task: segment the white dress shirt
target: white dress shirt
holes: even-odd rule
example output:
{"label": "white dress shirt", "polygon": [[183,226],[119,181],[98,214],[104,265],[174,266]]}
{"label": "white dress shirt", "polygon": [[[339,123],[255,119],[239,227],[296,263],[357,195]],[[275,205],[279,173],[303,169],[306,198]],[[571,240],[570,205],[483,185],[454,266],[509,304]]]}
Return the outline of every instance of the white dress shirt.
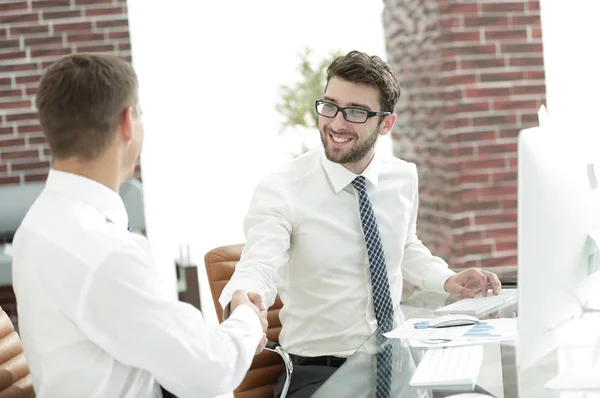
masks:
{"label": "white dress shirt", "polygon": [[[341,165],[326,159],[323,149],[319,148],[298,157],[259,183],[255,191],[244,225],[246,241],[241,260],[220,298],[221,305],[225,307],[236,289],[244,289],[261,294],[266,305],[271,306],[278,292],[284,305],[280,313],[282,328],[279,341],[289,353],[306,356],[334,355],[343,357],[350,355],[376,330],[377,324],[374,312],[368,258],[361,222],[357,196],[351,183],[357,176]],[[416,224],[418,201],[418,182],[416,166],[391,156],[376,155],[362,174],[367,179],[367,188],[379,228],[387,265],[392,299],[395,305],[395,322],[397,326],[405,320],[399,308],[404,278],[411,283],[428,290],[442,292],[445,281],[454,274],[443,260],[432,255],[416,236]]]}
{"label": "white dress shirt", "polygon": [[253,310],[247,306],[237,307],[229,319],[214,329],[208,329],[200,312],[193,306],[161,295],[160,281],[151,257],[149,244],[144,237],[127,230],[128,219],[123,203],[118,194],[101,184],[77,175],[51,170],[45,188],[26,216],[13,241],[14,288],[17,296],[20,332],[37,394],[40,398],[99,397],[106,398],[161,397],[159,384],[179,397],[211,397],[233,390],[242,380],[250,365],[262,336],[261,324]]}

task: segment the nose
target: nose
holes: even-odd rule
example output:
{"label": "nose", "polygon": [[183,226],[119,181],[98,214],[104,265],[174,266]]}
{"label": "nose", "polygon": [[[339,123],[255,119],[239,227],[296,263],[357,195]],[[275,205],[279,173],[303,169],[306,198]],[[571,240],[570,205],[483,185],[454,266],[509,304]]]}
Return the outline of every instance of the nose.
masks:
{"label": "nose", "polygon": [[330,124],[331,128],[335,131],[341,131],[346,129],[347,127],[347,123],[349,123],[345,120],[341,111],[339,111],[335,117],[333,119]]}

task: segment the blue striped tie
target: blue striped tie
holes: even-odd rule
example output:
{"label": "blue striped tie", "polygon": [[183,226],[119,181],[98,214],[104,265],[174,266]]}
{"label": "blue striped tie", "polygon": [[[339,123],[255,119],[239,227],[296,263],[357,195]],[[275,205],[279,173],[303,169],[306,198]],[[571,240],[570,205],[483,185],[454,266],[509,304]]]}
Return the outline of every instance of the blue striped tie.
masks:
{"label": "blue striped tie", "polygon": [[[392,330],[394,309],[391,297],[386,264],[378,226],[367,191],[365,180],[364,176],[359,176],[351,183],[358,193],[359,207],[369,261],[374,309],[380,333],[385,333]],[[377,355],[377,373],[376,398],[389,398],[391,389],[392,367],[393,355],[391,345],[387,343]]]}

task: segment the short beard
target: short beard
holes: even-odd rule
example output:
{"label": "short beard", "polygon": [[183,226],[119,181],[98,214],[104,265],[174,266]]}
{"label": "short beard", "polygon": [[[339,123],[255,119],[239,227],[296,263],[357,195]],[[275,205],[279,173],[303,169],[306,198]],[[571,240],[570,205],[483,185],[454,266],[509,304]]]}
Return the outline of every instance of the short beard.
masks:
{"label": "short beard", "polygon": [[363,139],[363,141],[353,148],[347,153],[343,154],[337,153],[330,147],[329,137],[325,127],[321,133],[321,137],[322,143],[325,149],[325,154],[328,160],[336,163],[345,164],[358,162],[367,156],[371,149],[376,145],[379,135],[378,128],[370,135]]}

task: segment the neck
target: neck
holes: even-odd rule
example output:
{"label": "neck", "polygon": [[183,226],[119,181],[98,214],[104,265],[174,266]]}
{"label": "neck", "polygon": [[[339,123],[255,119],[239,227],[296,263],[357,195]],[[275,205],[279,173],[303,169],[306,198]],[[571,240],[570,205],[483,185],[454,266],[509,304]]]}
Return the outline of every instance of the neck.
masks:
{"label": "neck", "polygon": [[72,157],[68,158],[54,159],[52,167],[56,170],[70,173],[82,176],[88,178],[104,185],[110,189],[118,193],[121,182],[121,174],[118,167],[115,164],[115,162],[110,162],[102,156],[92,160],[83,160],[79,158]]}
{"label": "neck", "polygon": [[374,156],[375,152],[373,151],[368,154],[360,160],[356,162],[352,163],[344,163],[343,166],[355,174],[361,174],[368,166],[372,160]]}

